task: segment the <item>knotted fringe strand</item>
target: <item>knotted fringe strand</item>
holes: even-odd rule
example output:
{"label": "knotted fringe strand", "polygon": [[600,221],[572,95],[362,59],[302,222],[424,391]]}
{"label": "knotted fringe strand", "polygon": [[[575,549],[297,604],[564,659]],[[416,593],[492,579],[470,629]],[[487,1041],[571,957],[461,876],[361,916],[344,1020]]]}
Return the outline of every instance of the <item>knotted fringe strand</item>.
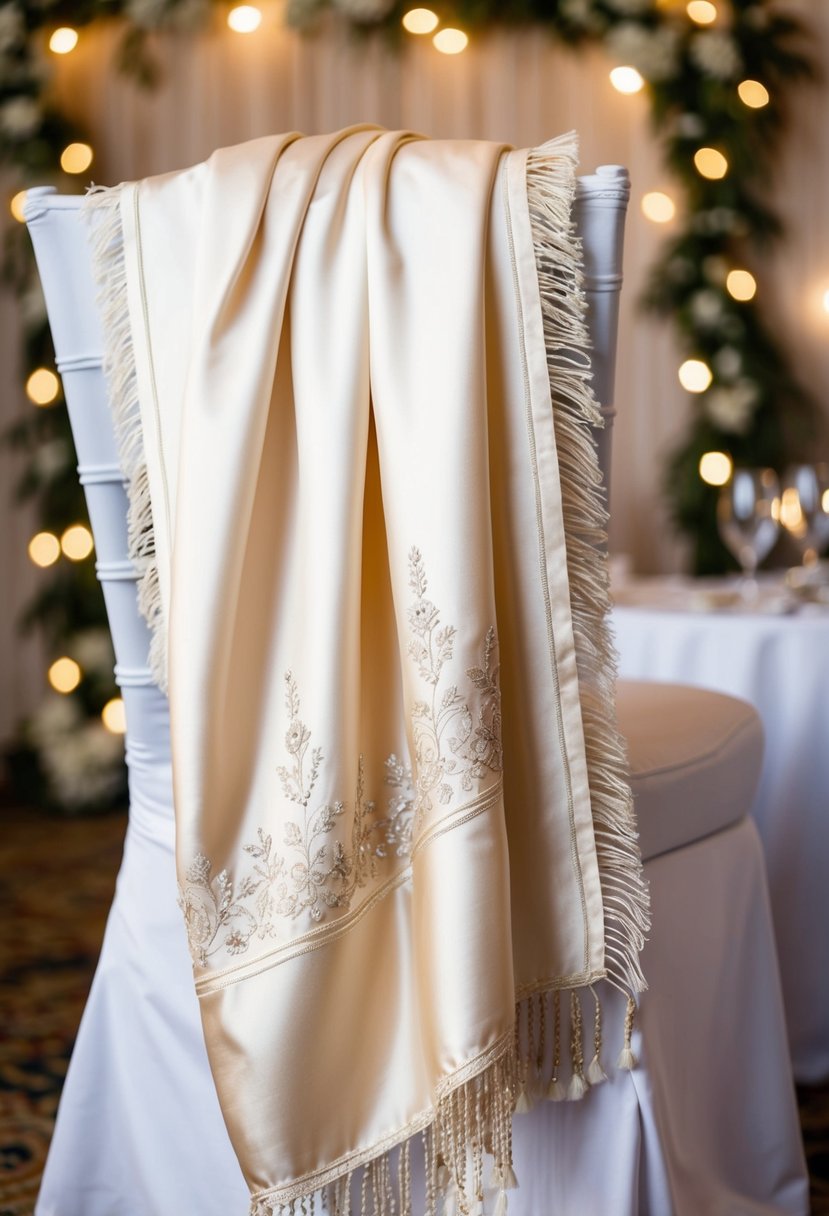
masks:
{"label": "knotted fringe strand", "polygon": [[627,772],[626,751],[615,716],[616,659],[608,623],[610,600],[605,549],[607,514],[600,470],[591,428],[601,424],[601,414],[592,393],[581,249],[572,214],[576,188],[577,140],[574,132],[530,151],[527,164],[527,193],[542,304],[545,340],[559,462],[571,600],[591,802],[603,903],[607,980],[630,996],[647,987],[638,960],[649,925],[649,898],[643,875]]}
{"label": "knotted fringe strand", "polygon": [[138,574],[138,598],[139,608],[149,627],[151,638],[149,664],[153,679],[166,692],[166,635],[163,621],[150,492],[143,437],[135,358],[130,323],[124,238],[121,217],[121,186],[110,188],[93,188],[84,202],[84,217],[89,224],[94,274],[98,289],[98,301],[104,337],[103,368],[108,390],[120,465],[125,478],[128,501],[128,552]]}

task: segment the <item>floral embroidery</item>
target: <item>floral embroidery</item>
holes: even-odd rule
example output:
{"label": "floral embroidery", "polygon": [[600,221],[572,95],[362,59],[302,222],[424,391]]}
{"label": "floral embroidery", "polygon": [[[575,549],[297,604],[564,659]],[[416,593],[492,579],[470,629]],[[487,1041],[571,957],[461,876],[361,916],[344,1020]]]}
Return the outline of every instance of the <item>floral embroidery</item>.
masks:
{"label": "floral embroidery", "polygon": [[429,700],[416,701],[412,711],[417,777],[415,788],[415,829],[433,807],[433,795],[442,806],[451,803],[455,793],[452,782],[457,780],[465,793],[472,791],[474,782],[485,779],[488,771],[498,773],[502,768],[501,723],[498,667],[493,665],[493,655],[497,645],[494,627],[488,628],[480,666],[469,667],[465,673],[481,696],[475,718],[455,683],[439,692],[444,665],[453,658],[456,628],[441,625],[439,611],[426,596],[428,586],[421,552],[413,547],[409,554],[409,584],[416,597],[407,614],[413,635],[407,651],[417,665],[420,676],[431,689]]}
{"label": "floral embroidery", "polygon": [[455,627],[441,625],[439,609],[426,597],[427,583],[422,556],[415,547],[409,554],[409,584],[416,598],[407,611],[411,634],[408,650],[430,692],[429,699],[415,702],[412,713],[416,774],[393,754],[385,761],[385,784],[392,789],[385,818],[379,818],[376,801],[365,799],[363,756],[359,760],[349,848],[337,830],[348,805],[339,800],[312,809],[312,798],[324,761],[323,748],[311,746],[312,732],[300,716],[300,698],[293,674],[285,674],[285,705],[289,723],[283,740],[288,760],[277,768],[284,796],[300,810],[283,827],[281,844],[259,827],[256,840],[242,847],[251,859],[251,867],[236,884],[225,869],[214,877],[210,860],[199,853],[187,869],[178,895],[194,960],[203,966],[222,948],[232,955],[244,954],[253,940],[275,938],[278,920],[295,920],[305,912],[318,923],[332,910],[349,910],[356,891],[377,877],[378,870],[410,856],[414,834],[435,802],[447,807],[455,798],[456,787],[470,793],[474,782],[501,770],[500,715],[494,628],[488,629],[480,665],[465,672],[480,696],[475,717],[454,683],[441,690],[443,670],[454,654]]}

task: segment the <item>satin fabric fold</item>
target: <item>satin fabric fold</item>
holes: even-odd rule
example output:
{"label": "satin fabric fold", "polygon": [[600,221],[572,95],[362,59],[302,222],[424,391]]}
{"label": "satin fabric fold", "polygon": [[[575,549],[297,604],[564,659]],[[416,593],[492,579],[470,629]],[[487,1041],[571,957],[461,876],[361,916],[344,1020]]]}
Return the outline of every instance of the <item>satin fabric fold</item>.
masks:
{"label": "satin fabric fold", "polygon": [[[366,127],[322,137],[277,136],[219,152],[197,168],[122,187],[97,201],[101,274],[112,335],[110,371],[133,501],[133,553],[145,566],[144,602],[155,629],[157,674],[169,685],[180,892],[208,1049],[222,1110],[258,1213],[293,1212],[304,1197],[324,1190],[331,1210],[347,1211],[350,1176],[369,1176],[377,1214],[405,1204],[406,1142],[422,1131],[433,1196],[448,1185],[468,1204],[483,1198],[483,1153],[493,1156],[497,1191],[510,1185],[509,1118],[523,1094],[555,1085],[569,1055],[574,1087],[584,1082],[579,1004],[570,1004],[570,1051],[561,1052],[560,994],[609,978],[634,990],[646,907],[605,673],[591,690],[590,665],[603,648],[583,601],[604,588],[600,550],[578,547],[602,511],[587,424],[595,417],[583,367],[558,356],[581,335],[577,245],[571,231],[574,154],[567,138],[530,155],[482,142],[436,142]],[[555,310],[542,304],[543,274],[553,275]],[[597,813],[612,848],[596,850]],[[580,520],[580,480],[593,495]]]}

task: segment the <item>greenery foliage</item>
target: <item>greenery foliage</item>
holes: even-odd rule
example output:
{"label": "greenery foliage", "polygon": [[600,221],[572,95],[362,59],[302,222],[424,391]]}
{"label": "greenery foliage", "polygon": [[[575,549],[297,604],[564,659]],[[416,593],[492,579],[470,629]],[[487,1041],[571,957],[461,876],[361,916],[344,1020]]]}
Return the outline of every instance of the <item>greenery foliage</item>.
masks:
{"label": "greenery foliage", "polygon": [[[715,491],[698,477],[698,460],[707,449],[726,450],[737,464],[783,466],[808,442],[815,415],[813,405],[794,375],[786,353],[763,317],[760,257],[783,234],[768,200],[793,84],[816,75],[808,53],[808,31],[773,0],[717,0],[717,21],[707,26],[692,21],[683,0],[459,0],[431,5],[444,25],[458,25],[472,33],[506,25],[536,24],[575,48],[599,42],[615,63],[635,66],[645,79],[653,125],[682,194],[679,216],[652,269],[645,305],[673,320],[688,356],[706,361],[714,377],[708,390],[693,399],[686,437],[670,459],[664,486],[676,525],[694,541],[694,569],[699,573],[724,570],[729,560],[715,533]],[[165,29],[197,29],[230,7],[226,0],[6,0],[0,4],[0,156],[10,197],[29,185],[55,183],[64,191],[73,187],[60,168],[61,153],[69,143],[87,138],[51,100],[48,37],[57,26],[81,27],[99,19],[118,19],[123,29],[117,67],[148,87],[159,80],[152,44]],[[86,515],[76,476],[66,413],[60,399],[48,409],[27,408],[8,436],[23,458],[18,497],[35,500],[41,527],[57,532]],[[106,628],[103,606],[90,563],[62,563],[43,579],[46,588],[29,608],[26,619],[44,629],[50,652],[71,654],[78,636]],[[25,322],[24,371],[53,364],[53,353],[24,226],[8,221],[4,244],[3,277],[19,296]],[[286,21],[310,29],[332,9],[360,31],[385,30],[399,41],[405,5],[389,0],[287,0]],[[90,722],[114,690],[105,678],[84,680],[75,696]],[[739,303],[726,290],[726,275],[733,266],[754,270],[761,284],[757,298]],[[702,146],[717,148],[728,160],[728,172],[720,179],[703,178],[694,165],[694,153]],[[753,109],[741,101],[736,86],[745,79],[761,82],[769,92],[768,105]]]}

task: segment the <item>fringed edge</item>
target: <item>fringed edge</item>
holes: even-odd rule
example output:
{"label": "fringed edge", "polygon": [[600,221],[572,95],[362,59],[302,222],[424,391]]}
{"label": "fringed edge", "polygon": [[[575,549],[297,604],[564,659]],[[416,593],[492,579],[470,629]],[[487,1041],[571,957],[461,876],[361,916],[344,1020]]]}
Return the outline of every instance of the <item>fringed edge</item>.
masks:
{"label": "fringed edge", "polygon": [[107,385],[119,460],[125,480],[128,500],[128,554],[137,571],[137,589],[139,609],[150,630],[149,666],[154,681],[165,692],[167,680],[166,630],[163,617],[150,490],[143,433],[135,356],[131,332],[124,236],[121,215],[121,185],[111,188],[95,187],[88,193],[84,205],[84,216],[89,226],[94,275],[98,290],[97,298],[104,337],[103,370]]}
{"label": "fringed edge", "polygon": [[649,895],[643,874],[625,748],[615,715],[616,656],[609,627],[610,597],[606,555],[607,508],[592,428],[601,425],[601,414],[592,392],[582,252],[573,217],[578,149],[575,132],[530,151],[527,163],[527,194],[542,305],[544,332],[558,452],[570,592],[590,793],[604,914],[607,980],[630,996],[647,988],[638,959],[650,924]]}
{"label": "fringed edge", "polygon": [[[604,1079],[601,1005],[597,991],[589,986],[594,1000],[593,1057],[586,1071],[584,1067],[583,988],[555,989],[530,994],[516,1003],[514,1031],[476,1075],[466,1077],[441,1094],[435,1108],[414,1121],[391,1140],[332,1164],[325,1172],[253,1196],[249,1216],[415,1216],[412,1203],[411,1156],[416,1151],[423,1159],[425,1186],[423,1216],[508,1216],[508,1193],[520,1185],[513,1168],[512,1118],[542,1101],[578,1101]],[[635,1067],[631,1045],[636,1003],[628,996],[619,1069]],[[569,1059],[569,1079],[562,1078],[562,1054]],[[562,1053],[562,1038],[569,1040],[569,1049]]]}

